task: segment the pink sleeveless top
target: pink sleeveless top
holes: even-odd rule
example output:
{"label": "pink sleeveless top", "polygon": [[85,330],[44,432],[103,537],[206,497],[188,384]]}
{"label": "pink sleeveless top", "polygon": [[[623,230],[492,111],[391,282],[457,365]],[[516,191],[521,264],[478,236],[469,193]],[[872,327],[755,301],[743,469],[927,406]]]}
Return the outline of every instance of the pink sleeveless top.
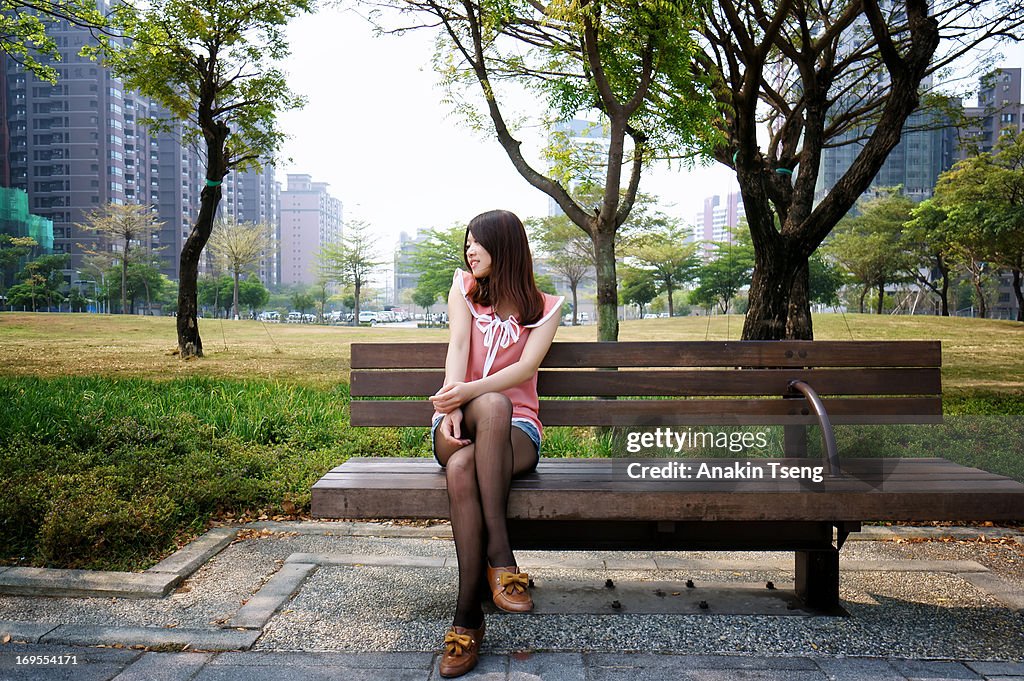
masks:
{"label": "pink sleeveless top", "polygon": [[[538,321],[529,325],[520,325],[514,315],[503,321],[491,309],[476,305],[468,298],[467,293],[473,282],[472,274],[457,268],[452,281],[458,286],[472,315],[470,348],[465,381],[479,380],[513,364],[520,359],[531,329],[538,327],[560,312],[564,298],[542,293],[544,301],[544,313]],[[513,418],[523,418],[533,422],[542,434],[543,427],[538,417],[537,374],[532,377],[501,392],[510,399],[513,406]]]}

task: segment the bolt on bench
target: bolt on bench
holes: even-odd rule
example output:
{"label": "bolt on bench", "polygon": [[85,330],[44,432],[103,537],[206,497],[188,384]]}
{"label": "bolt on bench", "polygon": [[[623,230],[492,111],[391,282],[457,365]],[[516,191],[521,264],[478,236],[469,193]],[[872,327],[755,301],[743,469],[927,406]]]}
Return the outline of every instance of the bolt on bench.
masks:
{"label": "bolt on bench", "polygon": [[[839,458],[830,424],[941,423],[941,350],[939,341],[729,341],[725,342],[554,342],[539,372],[540,418],[546,426],[615,426],[637,431],[660,427],[682,431],[693,426],[784,426],[785,458],[688,458],[695,472],[701,463],[739,469],[820,465],[824,473],[820,484],[801,478],[696,478],[670,480],[632,480],[626,475],[628,462],[665,465],[665,459],[542,459],[536,471],[514,480],[509,500],[509,529],[513,548],[557,550],[766,550],[795,552],[795,591],[807,607],[821,611],[839,610],[839,551],[848,535],[867,521],[960,521],[1024,519],[1024,487],[1016,481],[939,458]],[[312,487],[312,515],[327,518],[447,518],[448,508],[444,473],[432,459],[357,457],[330,471]],[[446,343],[352,344],[351,423],[355,426],[427,426],[434,409],[427,400],[443,383]],[[806,459],[807,425],[820,425],[825,445],[822,462]]]}

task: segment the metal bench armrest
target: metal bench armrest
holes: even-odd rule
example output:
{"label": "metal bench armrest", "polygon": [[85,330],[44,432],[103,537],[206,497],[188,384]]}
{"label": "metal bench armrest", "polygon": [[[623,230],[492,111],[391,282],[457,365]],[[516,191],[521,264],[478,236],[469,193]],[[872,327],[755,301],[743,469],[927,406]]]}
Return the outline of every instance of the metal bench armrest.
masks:
{"label": "metal bench armrest", "polygon": [[799,392],[808,400],[818,419],[826,447],[824,459],[827,473],[830,477],[839,477],[841,473],[836,443],[833,429],[823,403],[815,390],[806,382],[799,380],[794,380],[789,383],[789,388]]}

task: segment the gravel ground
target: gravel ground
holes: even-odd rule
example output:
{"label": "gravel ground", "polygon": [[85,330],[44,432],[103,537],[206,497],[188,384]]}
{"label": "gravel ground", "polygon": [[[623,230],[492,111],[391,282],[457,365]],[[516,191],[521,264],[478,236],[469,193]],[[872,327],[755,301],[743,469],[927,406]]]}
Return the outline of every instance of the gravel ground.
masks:
{"label": "gravel ground", "polygon": [[[646,651],[821,656],[851,655],[1024,661],[1024,613],[1012,612],[954,573],[843,572],[842,597],[850,617],[674,615],[529,615],[489,614],[485,651],[500,653],[522,650]],[[432,651],[438,648],[453,611],[457,572],[451,568],[421,568],[320,566],[290,603],[269,622],[256,650]],[[443,540],[306,535],[287,532],[236,542],[204,566],[167,599],[151,600],[0,597],[0,619],[86,624],[210,627],[223,623],[275,572],[287,556],[296,552],[390,555],[455,556],[452,542]],[[975,560],[1024,589],[1024,551],[1021,546],[988,542],[856,542],[847,543],[842,552],[846,559],[902,559]],[[791,587],[792,571],[587,571],[536,569],[530,571],[536,580],[629,580],[763,583],[770,578],[782,588]],[[737,560],[790,559],[786,554],[747,552],[693,552],[652,555]],[[651,558],[651,553],[587,552],[585,558]],[[561,554],[520,552],[520,559],[536,556],[552,559]]]}

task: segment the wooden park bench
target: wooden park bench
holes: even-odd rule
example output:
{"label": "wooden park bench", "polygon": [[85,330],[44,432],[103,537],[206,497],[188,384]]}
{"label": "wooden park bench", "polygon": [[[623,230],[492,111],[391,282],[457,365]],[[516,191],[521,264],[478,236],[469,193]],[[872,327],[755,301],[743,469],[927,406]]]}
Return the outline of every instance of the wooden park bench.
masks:
{"label": "wooden park bench", "polygon": [[[661,428],[681,433],[725,426],[784,426],[784,458],[694,458],[689,479],[631,479],[628,464],[665,466],[665,459],[543,459],[535,472],[514,480],[509,500],[509,528],[513,548],[559,550],[795,550],[795,591],[809,609],[832,610],[839,608],[839,548],[866,521],[968,521],[1024,519],[1024,487],[1016,481],[939,458],[839,458],[830,424],[942,423],[939,341],[731,341],[727,342],[681,342],[553,343],[539,373],[540,416],[545,426],[617,426],[634,433]],[[312,515],[327,518],[447,518],[448,508],[444,473],[432,459],[356,458],[328,472],[312,489]],[[423,426],[429,423],[433,408],[425,399],[442,385],[446,343],[384,343],[352,345],[351,422],[353,426]],[[767,472],[823,470],[821,482],[769,474],[760,479],[695,477],[700,465]],[[820,425],[825,443],[822,461],[806,458],[807,426]]]}

